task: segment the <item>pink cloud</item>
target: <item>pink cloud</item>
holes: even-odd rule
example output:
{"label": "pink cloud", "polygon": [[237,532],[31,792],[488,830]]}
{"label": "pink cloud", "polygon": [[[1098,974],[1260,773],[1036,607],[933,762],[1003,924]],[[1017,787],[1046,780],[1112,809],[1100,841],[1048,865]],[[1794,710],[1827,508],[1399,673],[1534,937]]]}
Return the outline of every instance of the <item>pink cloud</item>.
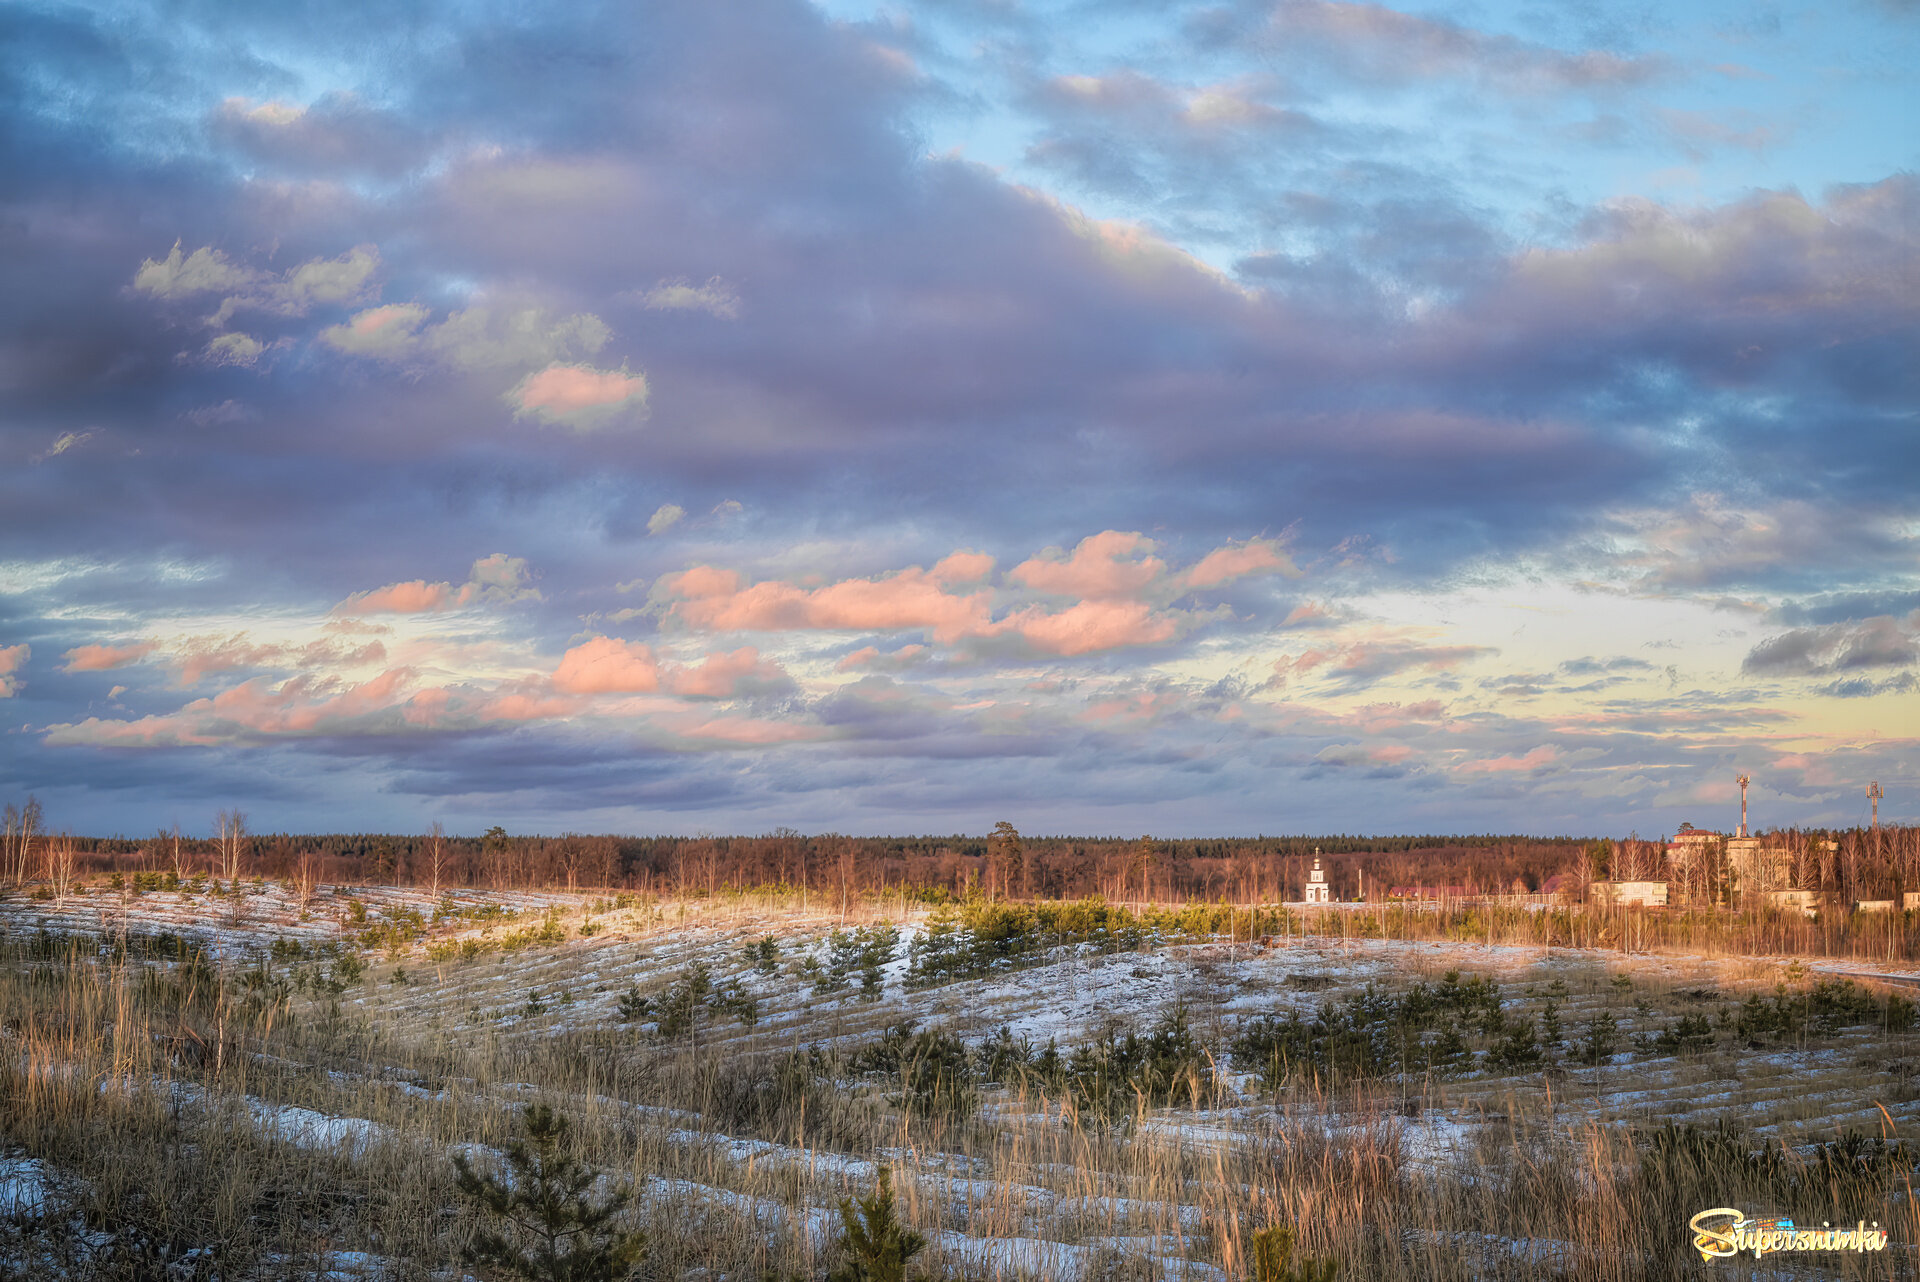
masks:
{"label": "pink cloud", "polygon": [[975,583],[985,579],[994,570],[995,558],[989,554],[966,551],[956,551],[936,563],[930,573],[931,578],[942,583],[953,584]]}
{"label": "pink cloud", "polygon": [[8,647],[0,647],[0,698],[13,696],[21,686],[15,675],[30,657],[30,646],[23,643]]}
{"label": "pink cloud", "polygon": [[858,631],[925,627],[932,629],[936,640],[943,642],[992,632],[990,593],[983,591],[963,596],[948,594],[928,573],[915,567],[879,580],[849,580],[810,590],[772,579],[739,590],[737,575],[703,566],[662,581],[669,592],[686,598],[672,606],[672,614],[693,626],[718,631],[762,631],[805,629]]}
{"label": "pink cloud", "polygon": [[1032,558],[1009,571],[1008,578],[1044,593],[1084,597],[1106,597],[1130,595],[1145,587],[1166,570],[1165,562],[1146,554],[1137,560],[1122,560],[1134,553],[1152,553],[1155,543],[1140,533],[1108,530],[1082,540],[1067,560]]}
{"label": "pink cloud", "polygon": [[1559,758],[1558,750],[1551,745],[1542,745],[1519,757],[1509,755],[1465,763],[1460,768],[1460,774],[1529,772],[1554,764]]}
{"label": "pink cloud", "polygon": [[557,421],[572,421],[580,425],[589,419],[624,407],[644,404],[648,392],[645,376],[628,374],[625,370],[599,370],[590,366],[554,364],[525,378],[510,394],[522,413]]}
{"label": "pink cloud", "polygon": [[423,580],[412,580],[354,594],[334,607],[333,614],[391,613],[410,614],[436,612],[466,604],[471,598],[471,584],[458,589],[448,582],[429,583]]}
{"label": "pink cloud", "polygon": [[118,647],[93,644],[81,646],[67,651],[63,656],[67,661],[63,668],[65,672],[102,671],[113,670],[139,661],[156,648],[151,642],[137,642]]}
{"label": "pink cloud", "polygon": [[649,647],[604,636],[598,636],[566,651],[551,680],[555,689],[575,694],[626,693],[650,693],[660,689],[660,667]]}
{"label": "pink cloud", "polygon": [[1302,627],[1325,626],[1334,622],[1334,615],[1321,603],[1314,601],[1306,601],[1295,607],[1282,622],[1281,627]]}
{"label": "pink cloud", "polygon": [[673,693],[685,696],[716,698],[731,698],[742,693],[752,693],[791,684],[791,678],[776,663],[761,660],[755,647],[743,647],[730,653],[713,653],[698,667],[679,669],[672,675],[671,688]]}
{"label": "pink cloud", "polygon": [[515,692],[500,695],[482,702],[475,711],[481,721],[503,721],[518,722],[564,718],[578,710],[578,701],[524,692]]}
{"label": "pink cloud", "polygon": [[692,599],[728,596],[737,593],[740,587],[740,575],[736,572],[709,566],[695,566],[684,572],[665,576],[659,581],[662,589],[674,595]]}
{"label": "pink cloud", "polygon": [[1279,548],[1275,540],[1255,540],[1239,546],[1224,546],[1214,550],[1184,574],[1184,584],[1190,588],[1207,588],[1255,573],[1279,573],[1288,577],[1299,577],[1301,572]]}
{"label": "pink cloud", "polygon": [[364,730],[366,718],[391,708],[415,675],[411,669],[395,668],[334,694],[324,693],[331,685],[302,676],[273,686],[267,678],[254,678],[209,698],[197,699],[174,713],[123,722],[106,722],[93,717],[77,725],[50,726],[45,741],[51,744],[89,744],[149,747],[161,744],[214,744],[261,736],[296,736]]}
{"label": "pink cloud", "polygon": [[843,672],[854,671],[870,664],[879,657],[880,652],[876,646],[865,646],[846,655],[836,665],[836,671]]}
{"label": "pink cloud", "polygon": [[1056,614],[1042,614],[1034,610],[1024,611],[1010,620],[1027,641],[1040,650],[1064,656],[1130,646],[1156,644],[1171,640],[1178,630],[1175,618],[1156,614],[1144,603],[1129,601],[1092,601],[1082,602]]}
{"label": "pink cloud", "polygon": [[1368,756],[1376,761],[1389,764],[1396,764],[1413,755],[1414,750],[1410,745],[1396,743],[1381,745],[1368,749]]}
{"label": "pink cloud", "polygon": [[382,663],[388,658],[384,644],[376,639],[356,648],[329,637],[300,646],[251,643],[244,632],[227,637],[209,636],[190,637],[179,642],[171,658],[178,664],[177,684],[187,687],[198,683],[207,673],[252,667],[300,668],[309,669]]}
{"label": "pink cloud", "polygon": [[929,648],[920,644],[908,644],[884,656],[875,645],[863,647],[843,657],[836,665],[836,671],[847,672],[868,668],[880,671],[895,671],[904,669],[924,661],[932,655]]}
{"label": "pink cloud", "polygon": [[676,734],[687,740],[705,740],[745,746],[773,745],[822,738],[825,732],[817,727],[795,723],[777,722],[745,718],[713,718],[702,721],[679,724],[673,728]]}

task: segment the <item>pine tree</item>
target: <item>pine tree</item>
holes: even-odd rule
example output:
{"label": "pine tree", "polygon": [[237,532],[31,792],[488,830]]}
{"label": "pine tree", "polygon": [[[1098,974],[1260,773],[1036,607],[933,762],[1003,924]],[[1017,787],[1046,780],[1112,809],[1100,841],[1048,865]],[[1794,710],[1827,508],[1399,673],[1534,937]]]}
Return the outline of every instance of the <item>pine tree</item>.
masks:
{"label": "pine tree", "polygon": [[889,1169],[882,1167],[877,1174],[875,1192],[856,1204],[850,1199],[843,1199],[839,1209],[844,1225],[838,1242],[848,1259],[828,1275],[826,1282],[906,1282],[908,1261],[926,1246],[925,1236],[905,1228],[896,1216]]}
{"label": "pine tree", "polygon": [[508,1144],[506,1176],[475,1172],[465,1154],[455,1155],[458,1189],[494,1222],[480,1229],[462,1252],[466,1263],[496,1267],[533,1282],[616,1282],[630,1277],[646,1250],[646,1234],[619,1229],[617,1222],[632,1200],[631,1188],[623,1187],[598,1200],[590,1196],[598,1175],[592,1168],[562,1151],[569,1129],[569,1121],[544,1104],[534,1104],[524,1115],[525,1137]]}

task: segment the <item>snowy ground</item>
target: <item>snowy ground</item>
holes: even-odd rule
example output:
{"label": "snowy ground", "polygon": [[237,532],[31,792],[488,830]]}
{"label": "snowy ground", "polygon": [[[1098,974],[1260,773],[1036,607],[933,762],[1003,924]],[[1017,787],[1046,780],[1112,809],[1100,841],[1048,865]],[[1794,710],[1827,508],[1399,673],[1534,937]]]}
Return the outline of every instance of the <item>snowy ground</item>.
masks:
{"label": "snowy ground", "polygon": [[[1515,1010],[1532,1013],[1553,992],[1570,1037],[1595,1012],[1613,1013],[1625,1038],[1772,986],[1790,973],[1789,959],[1723,959],[1427,942],[1303,938],[1271,945],[1179,944],[1106,955],[1065,947],[1025,968],[911,992],[905,988],[907,946],[924,918],[908,912],[877,1001],[856,990],[819,994],[794,969],[802,956],[824,957],[828,933],[867,920],[733,903],[612,906],[600,895],[453,893],[437,902],[417,890],[326,887],[303,900],[285,885],[262,884],[231,894],[94,892],[59,902],[0,901],[0,930],[182,935],[205,943],[221,960],[239,964],[277,939],[348,946],[368,926],[451,907],[426,940],[370,954],[367,977],[339,997],[344,1015],[391,1039],[463,1045],[623,1028],[615,1007],[629,989],[656,997],[694,962],[756,996],[760,1019],[750,1028],[721,1019],[701,1034],[708,1046],[739,1053],[856,1043],[906,1019],[978,1040],[1003,1026],[1036,1044],[1072,1045],[1118,1023],[1144,1029],[1178,1006],[1213,1046],[1245,1018],[1307,1008],[1375,984],[1389,991],[1452,969],[1496,978]],[[801,1231],[821,1242],[837,1231],[836,1199],[868,1188],[881,1162],[898,1173],[908,1205],[939,1222],[938,1249],[984,1270],[1065,1278],[1094,1274],[1113,1252],[1160,1260],[1164,1276],[1179,1276],[1200,1214],[1034,1164],[926,1150],[844,1154],[719,1133],[696,1112],[641,1106],[603,1096],[575,1104],[613,1110],[681,1157],[672,1171],[645,1181],[643,1199],[707,1205],[775,1231]],[[1603,1121],[1713,1120],[1725,1114],[1794,1143],[1849,1127],[1878,1133],[1885,1118],[1910,1135],[1920,1126],[1920,1039],[1851,1031],[1816,1047],[1737,1055],[1723,1050],[1688,1059],[1621,1053],[1612,1064],[1559,1074],[1484,1075],[1408,1088],[1412,1095],[1388,1122],[1407,1167],[1471,1176],[1483,1130],[1523,1115],[1550,1129]],[[356,1150],[392,1138],[390,1125],[345,1110],[376,1086],[424,1111],[480,1096],[507,1107],[537,1093],[532,1085],[432,1082],[372,1066],[303,1082],[299,1099],[245,1099],[260,1127],[291,1142]],[[1210,1110],[1160,1110],[1137,1138],[1187,1149],[1260,1144],[1300,1117],[1247,1095]],[[0,1215],[33,1213],[50,1176],[37,1162],[0,1156]],[[567,938],[464,959],[432,960],[425,945],[465,940],[491,946],[556,917]],[[740,1192],[736,1173],[779,1172],[811,1191],[796,1201]],[[1799,970],[1920,983],[1920,971],[1818,962]],[[769,935],[781,948],[775,974],[760,974],[741,953],[747,943]],[[982,1116],[1008,1126],[1024,1117],[1010,1100],[987,1099]],[[1380,1121],[1329,1115],[1319,1120],[1330,1132]],[[343,1261],[342,1277],[367,1272],[366,1261]],[[1190,1277],[1220,1277],[1219,1269],[1194,1265]],[[480,920],[493,905],[517,917]]]}

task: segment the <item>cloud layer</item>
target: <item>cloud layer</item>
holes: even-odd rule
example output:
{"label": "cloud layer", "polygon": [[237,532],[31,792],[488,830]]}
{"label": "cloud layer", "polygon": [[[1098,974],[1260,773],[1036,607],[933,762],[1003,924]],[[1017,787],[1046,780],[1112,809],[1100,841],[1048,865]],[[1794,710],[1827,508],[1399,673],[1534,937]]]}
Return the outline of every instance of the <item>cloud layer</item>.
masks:
{"label": "cloud layer", "polygon": [[1142,9],[1093,31],[1048,9],[727,2],[533,13],[508,31],[454,9],[424,16],[402,59],[340,17],[223,5],[113,17],[31,4],[7,16],[0,355],[6,560],[0,564],[0,790],[43,792],[70,820],[128,830],[238,801],[274,827],[481,826],[977,830],[1004,816],[1044,830],[1666,830],[1677,807],[1747,767],[1781,822],[1852,822],[1863,777],[1910,784],[1920,655],[1920,456],[1914,444],[1920,196],[1899,86],[1920,34],[1885,6],[1803,16],[1771,33],[1731,6],[1694,5],[1660,24],[1580,9],[1473,15],[1320,0]]}

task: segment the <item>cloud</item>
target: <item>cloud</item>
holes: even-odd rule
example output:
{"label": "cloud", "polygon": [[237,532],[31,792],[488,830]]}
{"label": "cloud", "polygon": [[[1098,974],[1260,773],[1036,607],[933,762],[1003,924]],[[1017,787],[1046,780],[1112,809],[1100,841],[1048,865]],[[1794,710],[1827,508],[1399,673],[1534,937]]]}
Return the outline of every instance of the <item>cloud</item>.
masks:
{"label": "cloud", "polygon": [[1732,504],[1719,494],[1705,491],[1691,494],[1684,503],[1661,508],[1615,512],[1607,515],[1609,561],[1614,567],[1635,571],[1649,588],[1673,591],[1764,585],[1789,581],[1801,567],[1845,567],[1857,571],[1907,562],[1920,550],[1920,540],[1897,513],[1860,505],[1844,507],[1802,499],[1778,499],[1763,509]]}
{"label": "cloud", "polygon": [[132,289],[163,301],[178,302],[213,294],[225,296],[207,324],[223,327],[233,315],[244,310],[292,317],[305,316],[314,306],[351,304],[369,292],[382,260],[373,245],[359,245],[336,257],[309,259],[278,275],[232,262],[223,252],[208,246],[183,256],[180,243],[176,242],[165,260],[144,259],[132,281]]}
{"label": "cloud", "polygon": [[728,699],[773,693],[793,689],[795,682],[779,665],[761,658],[757,649],[749,646],[726,653],[712,653],[696,666],[677,669],[670,678],[673,693],[688,697],[715,699]]}
{"label": "cloud", "polygon": [[646,308],[658,310],[689,310],[704,311],[723,319],[736,319],[739,313],[739,299],[737,293],[716,276],[699,286],[689,286],[684,281],[664,282],[638,296]]}
{"label": "cloud", "polygon": [[[1166,571],[1166,563],[1150,555],[1156,544],[1140,533],[1109,530],[1083,539],[1064,561],[1055,550],[1021,563],[1008,572],[1009,579],[1048,594],[1087,597],[1129,596],[1141,591]],[[1139,553],[1138,559],[1123,559]]]}
{"label": "cloud", "polygon": [[1273,668],[1275,682],[1311,677],[1332,681],[1340,690],[1358,690],[1403,673],[1418,671],[1447,672],[1480,658],[1498,654],[1495,648],[1475,645],[1437,645],[1378,631],[1368,636],[1348,641],[1339,641],[1275,661]]}
{"label": "cloud", "polygon": [[223,252],[205,246],[183,257],[180,243],[176,242],[165,260],[145,259],[135,274],[133,288],[161,299],[176,300],[211,293],[233,291],[248,287],[258,278],[255,272],[231,263]]}
{"label": "cloud", "polygon": [[660,665],[649,647],[604,636],[598,636],[567,651],[552,678],[555,689],[572,694],[649,693],[659,690],[661,685]]}
{"label": "cloud", "polygon": [[212,113],[211,131],[215,138],[256,164],[287,173],[305,175],[368,175],[390,181],[418,168],[429,157],[433,140],[401,115],[376,108],[349,92],[328,93],[310,105],[232,97],[223,100]]}
{"label": "cloud", "polygon": [[1906,672],[1877,681],[1867,678],[1855,678],[1836,681],[1818,688],[1818,692],[1836,698],[1858,698],[1889,694],[1905,694],[1920,689],[1920,681],[1912,672]]}
{"label": "cloud", "polygon": [[944,590],[944,584],[917,566],[877,580],[849,580],[810,590],[772,579],[742,588],[737,573],[699,565],[683,573],[663,577],[658,590],[678,599],[668,608],[671,616],[693,627],[715,631],[777,631],[796,629],[868,631],[926,628],[941,643],[993,633],[990,591],[953,596]]}
{"label": "cloud", "polygon": [[331,613],[336,616],[378,613],[417,614],[443,612],[480,604],[501,604],[540,599],[541,593],[531,586],[526,559],[495,553],[474,561],[467,582],[457,586],[451,583],[416,580],[395,583],[351,595],[333,607]]}
{"label": "cloud", "polygon": [[1508,36],[1478,31],[1445,19],[1419,16],[1380,5],[1329,0],[1284,0],[1272,8],[1263,41],[1269,48],[1308,47],[1340,61],[1347,73],[1382,83],[1398,84],[1411,77],[1465,77],[1504,91],[1530,94],[1555,91],[1612,89],[1644,83],[1666,73],[1664,62],[1657,58],[1628,58],[1601,49],[1569,54]]}
{"label": "cloud", "polygon": [[985,553],[961,550],[950,554],[936,563],[930,572],[930,577],[936,581],[949,585],[959,585],[981,582],[991,574],[996,562],[994,557]]}
{"label": "cloud", "polygon": [[1744,657],[1742,672],[1759,675],[1819,675],[1866,668],[1905,666],[1920,662],[1920,611],[1902,620],[1889,616],[1784,632],[1758,644]]}
{"label": "cloud", "polygon": [[1007,625],[1039,651],[1065,657],[1126,647],[1156,645],[1173,640],[1180,630],[1180,620],[1168,614],[1155,612],[1143,602],[1095,599],[1081,602],[1054,614],[1034,608],[1016,613],[1007,620]]}
{"label": "cloud", "polygon": [[927,646],[915,643],[900,647],[890,653],[884,654],[875,646],[864,646],[845,655],[835,665],[836,672],[851,672],[865,669],[880,672],[899,672],[929,662],[933,653]]}
{"label": "cloud", "polygon": [[203,356],[209,364],[247,366],[254,364],[266,346],[246,333],[231,332],[218,335],[208,343]]}
{"label": "cloud", "polygon": [[388,658],[385,646],[378,638],[356,646],[329,636],[306,643],[253,641],[245,631],[228,635],[213,634],[182,637],[157,650],[176,668],[176,682],[182,687],[196,685],[209,674],[248,668],[290,669],[313,671],[380,664]]}
{"label": "cloud", "polygon": [[674,504],[663,504],[648,519],[646,526],[649,535],[656,535],[662,533],[676,524],[685,517],[685,508]]}
{"label": "cloud", "polygon": [[601,370],[587,365],[554,365],[524,378],[507,396],[518,407],[519,415],[535,417],[550,423],[560,423],[583,430],[602,425],[624,411],[639,410],[645,407],[648,388],[645,376],[631,374],[624,366],[618,370]]}
{"label": "cloud", "polygon": [[47,449],[31,456],[30,462],[37,464],[61,455],[85,443],[94,437],[95,433],[89,430],[79,432],[67,431],[59,433]]}
{"label": "cloud", "polygon": [[1301,578],[1301,572],[1275,541],[1255,539],[1240,545],[1232,545],[1216,548],[1185,573],[1183,580],[1187,587],[1196,589],[1214,587],[1248,575],[1264,573],[1277,573],[1290,578]]}
{"label": "cloud", "polygon": [[1472,774],[1537,773],[1555,768],[1559,764],[1561,757],[1559,750],[1551,745],[1541,745],[1520,756],[1508,755],[1465,762],[1458,767],[1458,774]]}
{"label": "cloud", "polygon": [[155,650],[155,643],[143,641],[120,646],[93,644],[80,646],[65,652],[63,672],[109,671],[137,663]]}
{"label": "cloud", "polygon": [[31,655],[30,645],[24,643],[0,648],[0,698],[14,696],[22,686],[17,676]]}
{"label": "cloud", "polygon": [[558,317],[543,307],[482,305],[451,311],[442,322],[430,323],[433,310],[416,303],[392,303],[364,309],[342,323],[320,330],[319,341],[339,351],[415,370],[440,369],[467,372],[518,371],[595,354],[607,345],[612,332],[598,316],[587,312]]}

